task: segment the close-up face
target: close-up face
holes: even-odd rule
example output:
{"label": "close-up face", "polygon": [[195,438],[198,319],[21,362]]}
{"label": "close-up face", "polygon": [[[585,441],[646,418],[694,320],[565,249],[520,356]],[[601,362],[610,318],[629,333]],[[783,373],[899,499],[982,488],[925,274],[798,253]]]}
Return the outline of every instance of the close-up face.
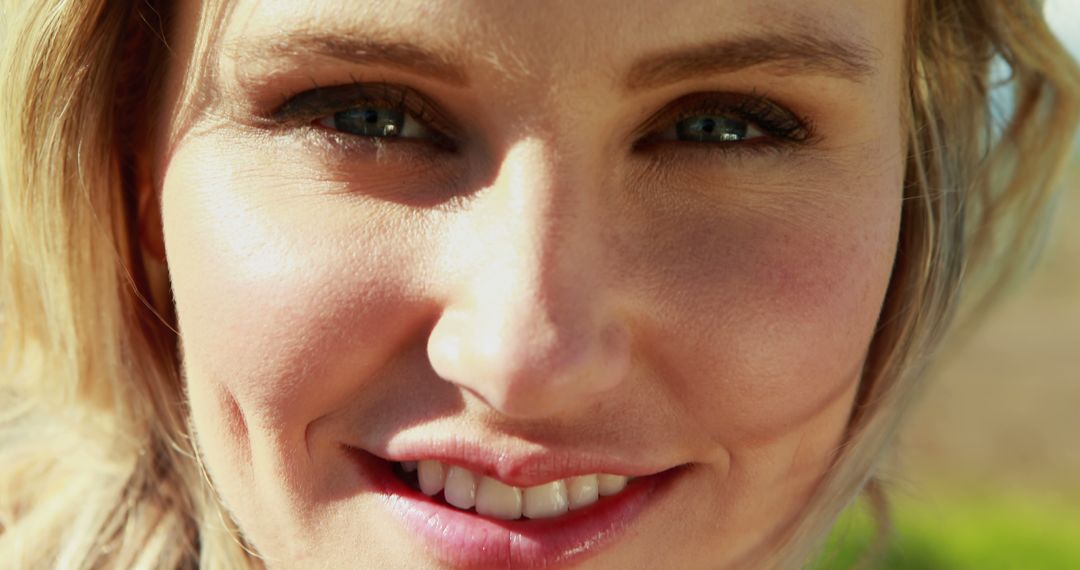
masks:
{"label": "close-up face", "polygon": [[[213,33],[199,28],[200,3],[182,0],[175,7],[166,93],[153,167],[196,442],[215,489],[247,541],[271,568],[428,568],[459,567],[748,568],[781,545],[842,444],[896,255],[905,163],[904,4],[899,0],[505,2],[496,0],[311,1],[241,0],[228,7]],[[187,79],[198,85],[199,97],[180,97]]]}

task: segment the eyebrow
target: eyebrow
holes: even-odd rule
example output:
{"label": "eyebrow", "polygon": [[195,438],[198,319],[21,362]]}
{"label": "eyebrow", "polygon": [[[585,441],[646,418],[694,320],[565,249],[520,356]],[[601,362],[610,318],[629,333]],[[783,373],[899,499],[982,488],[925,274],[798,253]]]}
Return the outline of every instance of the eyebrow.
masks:
{"label": "eyebrow", "polygon": [[241,61],[255,61],[269,59],[301,59],[313,56],[327,57],[356,65],[378,65],[407,69],[457,87],[467,87],[470,83],[459,58],[411,43],[382,38],[378,36],[334,35],[300,31],[292,31],[284,35],[266,39],[243,38],[227,44],[223,49],[226,54]]}
{"label": "eyebrow", "polygon": [[[804,75],[824,75],[859,82],[875,73],[877,53],[866,41],[833,37],[805,32],[792,32],[734,37],[712,42],[667,50],[645,56],[631,65],[623,78],[621,86],[624,91],[646,90],[702,76],[731,73],[758,66],[768,66],[781,74]],[[463,57],[451,50],[435,50],[412,43],[374,36],[321,34],[315,32],[293,31],[269,40],[246,38],[227,44],[224,49],[227,54],[242,61],[319,56],[359,65],[378,65],[408,70],[456,87],[468,87],[470,83]]]}
{"label": "eyebrow", "polygon": [[705,75],[731,73],[757,66],[766,65],[784,74],[805,75],[824,75],[859,82],[875,73],[874,61],[877,53],[866,41],[844,39],[802,32],[736,37],[690,47],[667,51],[645,57],[632,65],[624,80],[623,89],[629,91],[653,88]]}

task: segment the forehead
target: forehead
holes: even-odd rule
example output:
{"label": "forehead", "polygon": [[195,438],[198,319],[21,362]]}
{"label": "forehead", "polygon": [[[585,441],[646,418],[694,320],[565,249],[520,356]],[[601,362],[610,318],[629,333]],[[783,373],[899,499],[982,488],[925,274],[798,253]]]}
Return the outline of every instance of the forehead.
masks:
{"label": "forehead", "polygon": [[241,0],[229,5],[222,36],[225,57],[243,57],[268,46],[284,46],[295,37],[334,37],[353,42],[376,40],[419,47],[467,70],[467,79],[490,86],[531,81],[550,87],[603,80],[616,84],[641,56],[685,46],[702,46],[728,38],[758,38],[758,48],[770,46],[770,41],[790,37],[818,43],[824,53],[831,47],[869,54],[878,58],[900,51],[902,0],[861,1],[857,0],[594,0],[587,2],[572,0],[507,2],[502,0],[392,0],[359,2],[355,0],[313,0],[308,2]]}

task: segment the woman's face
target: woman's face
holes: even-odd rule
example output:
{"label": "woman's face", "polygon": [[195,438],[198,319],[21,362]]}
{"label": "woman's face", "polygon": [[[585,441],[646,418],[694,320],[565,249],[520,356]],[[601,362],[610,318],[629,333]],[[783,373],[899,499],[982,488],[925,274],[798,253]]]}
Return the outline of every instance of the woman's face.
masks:
{"label": "woman's face", "polygon": [[[277,568],[531,567],[579,563],[598,568],[705,568],[753,565],[795,521],[840,444],[888,282],[896,248],[904,159],[902,104],[902,2],[714,0],[510,3],[494,0],[235,2],[206,53],[193,53],[198,3],[179,3],[165,117],[195,113],[191,122],[173,121],[159,145],[154,166],[196,440],[216,489],[254,548]],[[196,61],[209,62],[196,108],[184,108],[177,85]],[[405,461],[422,461],[420,472],[405,473]]]}

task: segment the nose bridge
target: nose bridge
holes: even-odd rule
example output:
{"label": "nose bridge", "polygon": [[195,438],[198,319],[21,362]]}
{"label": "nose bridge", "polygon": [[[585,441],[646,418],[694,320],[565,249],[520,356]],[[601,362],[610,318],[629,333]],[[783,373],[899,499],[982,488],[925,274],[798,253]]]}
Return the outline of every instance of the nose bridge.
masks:
{"label": "nose bridge", "polygon": [[523,373],[528,368],[555,370],[572,368],[576,361],[584,357],[585,346],[596,325],[591,301],[600,303],[595,274],[588,275],[581,269],[594,265],[592,239],[583,223],[589,218],[587,197],[581,195],[584,188],[574,184],[574,174],[540,143],[519,146],[506,163],[506,177],[498,185],[499,196],[493,201],[503,207],[491,217],[503,225],[506,238],[502,243],[491,244],[497,252],[494,265],[482,274],[501,273],[507,281],[498,291],[491,291],[478,308],[490,314],[491,325],[498,328],[508,357],[513,358]]}
{"label": "nose bridge", "polygon": [[[478,248],[472,270],[433,332],[429,348],[437,373],[474,393],[504,414],[525,417],[553,414],[613,388],[626,373],[628,360],[627,335],[616,315],[599,266],[603,251],[595,225],[603,213],[596,210],[597,192],[581,174],[587,169],[562,155],[544,140],[531,139],[516,144],[506,154],[495,182],[477,208],[472,242]],[[451,359],[439,350],[449,347],[457,350]]]}
{"label": "nose bridge", "polygon": [[[504,173],[497,182],[496,195],[492,201],[495,210],[489,218],[502,226],[502,233],[507,238],[498,246],[499,261],[504,263],[508,279],[515,281],[520,290],[511,294],[528,309],[554,317],[570,305],[576,305],[590,287],[581,269],[595,260],[597,245],[587,222],[596,218],[591,208],[588,183],[574,172],[582,167],[560,157],[540,140],[517,146],[504,162]],[[577,280],[569,280],[577,272]]]}

